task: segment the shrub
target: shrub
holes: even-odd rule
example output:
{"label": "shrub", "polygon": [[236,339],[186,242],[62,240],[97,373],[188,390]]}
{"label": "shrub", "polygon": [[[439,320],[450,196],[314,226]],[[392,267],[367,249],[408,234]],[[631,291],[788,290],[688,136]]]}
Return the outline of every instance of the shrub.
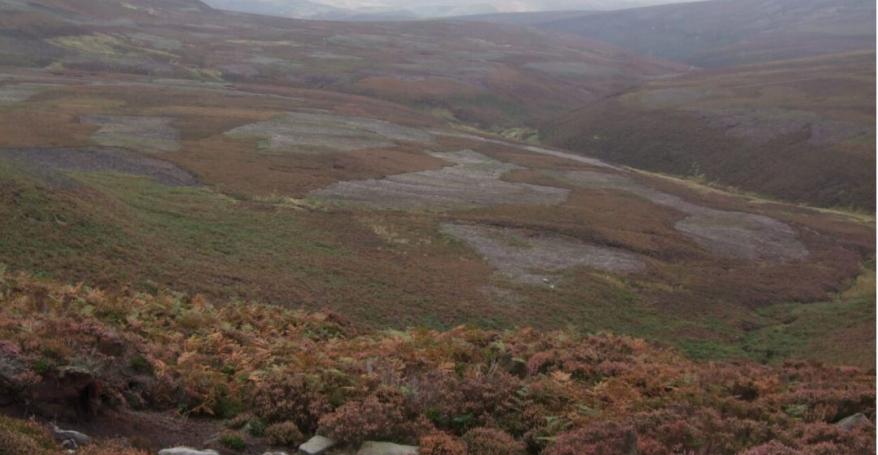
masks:
{"label": "shrub", "polygon": [[450,430],[457,434],[461,434],[474,427],[483,426],[512,412],[515,405],[516,392],[521,386],[519,379],[503,371],[493,371],[488,374],[472,369],[459,375],[445,375],[430,379],[432,386],[426,396],[422,397],[420,406],[425,407],[427,417],[439,428]]}
{"label": "shrub", "polygon": [[385,389],[375,392],[362,400],[348,402],[333,412],[324,416],[320,420],[319,425],[321,432],[335,439],[346,443],[357,444],[367,439],[390,440],[409,440],[429,431],[431,426],[424,416],[410,409],[405,399],[399,391]]}
{"label": "shrub", "polygon": [[319,417],[330,410],[328,400],[312,387],[304,375],[279,372],[270,376],[257,388],[253,401],[253,409],[256,414],[268,422],[294,421],[299,427],[309,432],[316,430]]}
{"label": "shrub", "polygon": [[258,437],[262,437],[266,429],[266,424],[261,419],[255,418],[249,421],[244,428],[251,436]]}
{"label": "shrub", "polygon": [[467,451],[466,444],[462,441],[446,433],[432,433],[422,437],[419,442],[419,455],[467,455]]}
{"label": "shrub", "polygon": [[225,432],[220,436],[219,441],[223,446],[233,450],[240,451],[244,450],[246,448],[246,444],[244,440],[242,435],[238,432],[227,431],[229,432]]}
{"label": "shrub", "polygon": [[44,358],[40,358],[35,362],[33,366],[33,370],[38,374],[43,375],[51,371],[53,367],[52,362],[48,359]]}
{"label": "shrub", "polygon": [[742,453],[741,455],[798,455],[800,452],[786,445],[776,441],[771,441],[771,442],[752,448]]}
{"label": "shrub", "polygon": [[[312,314],[259,304],[237,303],[214,306],[175,294],[100,293],[81,286],[58,285],[21,275],[0,281],[0,366],[9,372],[0,387],[22,406],[28,402],[46,414],[63,405],[40,390],[44,382],[34,369],[53,374],[60,365],[86,365],[101,385],[98,395],[109,403],[129,395],[145,406],[181,405],[181,410],[227,418],[245,410],[252,412],[226,422],[234,430],[224,443],[240,448],[248,434],[259,435],[265,424],[282,424],[271,429],[278,441],[290,441],[321,428],[330,436],[353,444],[367,438],[409,442],[421,436],[422,453],[456,455],[466,452],[465,441],[473,455],[522,454],[522,441],[533,454],[545,448],[545,454],[626,453],[634,433],[640,455],[679,453],[744,453],[784,455],[788,448],[802,454],[875,453],[874,425],[862,425],[844,431],[833,423],[856,412],[874,419],[874,372],[798,361],[768,366],[745,361],[702,364],[638,340],[603,334],[584,337],[567,331],[546,333],[534,330],[496,331],[462,327],[443,332],[428,330],[357,333],[324,314]],[[55,453],[55,444],[38,424],[0,418],[0,455]],[[136,308],[121,319],[113,308]],[[148,382],[134,370],[152,369]]]}
{"label": "shrub", "polygon": [[0,455],[17,455],[21,454],[38,455],[50,455],[57,452],[56,446],[51,436],[47,430],[35,422],[16,419],[0,415]]}
{"label": "shrub", "polygon": [[141,355],[136,355],[130,359],[129,365],[132,370],[137,373],[152,376],[154,373],[154,367],[146,358]]}
{"label": "shrub", "polygon": [[301,443],[306,439],[296,424],[290,421],[289,421],[269,425],[266,429],[265,427],[264,435],[270,444],[274,446],[295,446]]}
{"label": "shrub", "polygon": [[249,423],[254,419],[253,415],[248,413],[242,413],[227,420],[225,424],[226,428],[238,430],[242,428]]}
{"label": "shrub", "polygon": [[527,452],[523,443],[517,441],[509,434],[497,429],[482,427],[471,429],[462,437],[466,443],[468,451],[473,454],[486,455],[523,455]]}
{"label": "shrub", "polygon": [[612,422],[601,422],[587,427],[562,434],[555,441],[544,453],[548,455],[577,455],[585,453],[596,455],[621,455],[638,453],[638,442],[636,433],[632,427],[620,425]]}

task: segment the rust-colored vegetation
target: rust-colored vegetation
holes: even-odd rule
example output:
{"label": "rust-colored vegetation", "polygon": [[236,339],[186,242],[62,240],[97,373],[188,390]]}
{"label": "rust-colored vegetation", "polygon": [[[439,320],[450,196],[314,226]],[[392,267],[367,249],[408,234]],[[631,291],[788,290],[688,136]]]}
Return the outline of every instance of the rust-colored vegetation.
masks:
{"label": "rust-colored vegetation", "polygon": [[[0,283],[0,330],[5,366],[2,385],[13,401],[38,413],[96,413],[103,410],[147,406],[156,409],[175,407],[187,414],[231,418],[247,408],[270,428],[274,438],[297,436],[291,428],[282,433],[280,425],[295,425],[300,433],[322,432],[349,444],[371,438],[416,442],[420,437],[429,453],[462,453],[459,447],[468,446],[471,453],[517,454],[522,453],[572,454],[587,446],[599,453],[618,453],[619,447],[654,455],[705,449],[715,453],[762,452],[771,447],[802,453],[865,453],[874,449],[874,427],[841,428],[834,423],[858,411],[874,417],[874,376],[861,370],[793,361],[773,368],[746,362],[701,364],[636,339],[605,334],[584,336],[565,331],[542,332],[529,329],[490,331],[461,327],[446,331],[373,332],[360,330],[332,313],[309,313],[245,302],[214,304],[199,295],[190,297],[163,291],[152,294],[63,285],[21,275],[4,277]],[[36,424],[17,422],[2,429],[4,437],[18,446],[49,445]],[[98,390],[87,402],[77,398],[83,390]],[[70,399],[80,404],[74,409],[66,405]],[[63,342],[52,334],[65,333]]]}

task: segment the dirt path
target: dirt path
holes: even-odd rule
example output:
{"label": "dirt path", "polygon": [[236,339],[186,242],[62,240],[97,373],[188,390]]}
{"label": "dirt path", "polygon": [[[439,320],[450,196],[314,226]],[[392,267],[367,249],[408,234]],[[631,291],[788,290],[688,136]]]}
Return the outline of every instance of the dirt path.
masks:
{"label": "dirt path", "polygon": [[432,131],[434,135],[466,139],[511,147],[532,152],[534,153],[566,159],[591,166],[617,170],[622,170],[621,168],[614,166],[599,159],[584,156],[572,153],[549,149],[541,147],[492,139],[474,135],[441,131]]}

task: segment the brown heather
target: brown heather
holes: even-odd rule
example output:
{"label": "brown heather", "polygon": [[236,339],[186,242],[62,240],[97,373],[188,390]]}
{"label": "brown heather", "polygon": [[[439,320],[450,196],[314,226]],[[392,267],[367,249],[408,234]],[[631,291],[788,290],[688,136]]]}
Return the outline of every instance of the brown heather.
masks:
{"label": "brown heather", "polygon": [[[585,336],[563,331],[542,333],[527,328],[501,332],[462,327],[443,332],[424,330],[362,332],[332,314],[299,312],[272,306],[239,302],[215,305],[198,296],[190,297],[165,291],[154,295],[127,291],[107,292],[82,286],[61,285],[23,275],[5,278],[0,285],[0,336],[7,374],[3,385],[22,403],[32,401],[39,410],[40,390],[62,371],[85,371],[100,390],[93,411],[147,404],[150,409],[167,409],[181,402],[187,414],[230,418],[246,406],[270,427],[269,433],[294,439],[317,430],[349,443],[376,438],[423,444],[424,453],[457,454],[465,442],[471,453],[512,454],[524,453],[573,454],[588,446],[596,453],[618,453],[619,448],[636,447],[642,454],[697,453],[783,453],[784,449],[814,453],[864,453],[874,450],[874,428],[843,431],[832,423],[858,411],[874,417],[874,375],[862,370],[792,362],[774,368],[747,362],[697,363],[637,339],[604,334]],[[42,440],[33,423],[20,423],[2,436],[26,447]]]}

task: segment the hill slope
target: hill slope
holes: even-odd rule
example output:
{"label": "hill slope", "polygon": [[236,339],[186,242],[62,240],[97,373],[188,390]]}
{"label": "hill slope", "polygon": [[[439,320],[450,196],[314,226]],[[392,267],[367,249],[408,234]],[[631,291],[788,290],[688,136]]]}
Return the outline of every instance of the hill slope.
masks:
{"label": "hill slope", "polygon": [[637,83],[644,77],[677,70],[677,66],[641,58],[607,45],[510,26],[436,22],[400,23],[347,23],[304,21],[208,10],[201,2],[168,4],[145,0],[103,3],[100,8],[85,0],[59,2],[2,3],[4,37],[0,42],[0,53],[6,66],[49,68],[56,72],[66,70],[123,73],[160,78],[180,78],[222,82],[245,82],[321,89],[366,95],[391,100],[488,128],[532,127],[535,121]]}
{"label": "hill slope", "polygon": [[[157,10],[159,1],[95,8],[90,1],[71,1],[36,9],[33,2],[3,16],[23,41],[52,51],[44,55],[7,43],[23,60],[6,69],[0,91],[0,204],[7,216],[0,219],[0,261],[14,268],[107,286],[167,287],[225,298],[235,296],[312,309],[329,308],[376,327],[419,325],[446,327],[462,323],[504,328],[528,323],[546,329],[570,324],[588,331],[606,329],[668,341],[702,357],[763,357],[774,348],[741,343],[747,330],[776,326],[777,320],[758,312],[785,302],[832,302],[858,275],[875,250],[872,225],[838,215],[737,196],[625,169],[598,160],[479,133],[470,126],[477,118],[500,125],[601,97],[665,67],[604,47],[562,40],[516,28],[437,23],[405,24],[346,24],[297,21],[201,10],[197,1]],[[610,126],[631,135],[629,123],[617,122]],[[731,240],[721,226],[735,226]],[[864,344],[857,359],[874,349]]]}
{"label": "hill slope", "polygon": [[296,18],[332,20],[411,20],[444,18],[468,15],[533,11],[586,10],[611,10],[665,3],[672,3],[679,0],[486,0],[475,2],[464,0],[432,0],[417,2],[394,0],[372,0],[368,1],[334,0],[206,0],[213,7],[227,10]]}
{"label": "hill slope", "polygon": [[703,179],[788,200],[826,206],[850,207],[870,211],[875,206],[874,51],[857,52],[695,73],[671,79],[655,80],[638,89],[573,112],[546,127],[546,139],[551,143],[636,167]]}
{"label": "hill slope", "polygon": [[[120,436],[150,449],[173,444],[245,446],[244,453],[263,454],[269,441],[291,446],[318,430],[353,446],[366,437],[418,443],[435,453],[484,453],[494,450],[569,455],[591,446],[609,453],[695,451],[718,453],[856,452],[873,450],[873,426],[838,427],[839,419],[859,412],[874,420],[874,217],[768,201],[533,143],[540,123],[587,104],[559,127],[557,139],[589,152],[581,137],[622,143],[629,134],[660,144],[669,117],[717,129],[705,140],[763,141],[829,144],[862,158],[869,135],[858,130],[872,114],[858,93],[871,77],[865,53],[683,75],[679,65],[641,58],[608,45],[516,27],[449,22],[342,24],[219,12],[193,0],[0,1],[0,319],[0,413],[65,420],[102,440]],[[24,454],[55,450],[38,425],[0,417],[0,449],[11,439]],[[607,130],[583,137],[585,115]],[[123,449],[95,446],[82,455],[118,455]],[[806,76],[792,88],[783,88],[792,73]]]}
{"label": "hill slope", "polygon": [[[874,418],[874,375],[860,370],[795,362],[772,368],[749,363],[698,364],[640,340],[607,334],[584,336],[572,332],[490,331],[461,327],[446,331],[364,332],[332,314],[310,314],[253,303],[212,304],[199,296],[187,297],[168,292],[144,294],[65,286],[19,276],[0,278],[0,348],[4,354],[0,383],[7,409],[26,406],[42,418],[50,418],[96,436],[108,448],[85,447],[85,453],[139,455],[145,452],[121,449],[130,441],[153,450],[179,444],[259,454],[269,445],[294,447],[316,431],[352,447],[368,439],[420,444],[424,451],[459,454],[504,453],[516,454],[575,455],[589,449],[598,453],[658,454],[709,447],[713,454],[812,453],[867,453],[874,450],[874,426],[837,422],[857,412]],[[54,444],[40,427],[0,416],[0,440],[12,453],[49,454]],[[228,420],[224,432],[220,423],[145,412],[168,410]],[[220,433],[206,442],[205,425]]]}
{"label": "hill slope", "polygon": [[640,8],[597,14],[575,15],[569,18],[542,21],[534,25],[543,29],[574,34],[607,42],[642,54],[705,67],[717,67],[812,56],[829,53],[875,48],[875,2],[867,0],[717,0]]}

